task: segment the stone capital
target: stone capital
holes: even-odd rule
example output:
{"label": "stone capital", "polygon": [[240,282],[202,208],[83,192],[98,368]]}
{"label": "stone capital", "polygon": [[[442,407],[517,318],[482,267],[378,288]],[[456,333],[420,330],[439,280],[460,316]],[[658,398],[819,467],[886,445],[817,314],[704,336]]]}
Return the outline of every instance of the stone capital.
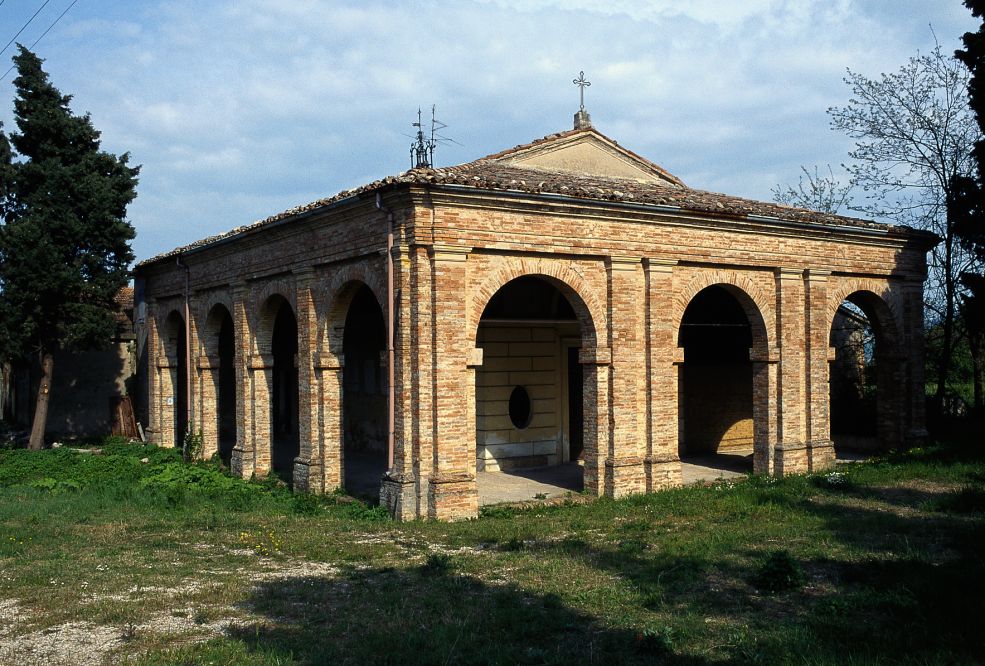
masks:
{"label": "stone capital", "polygon": [[612,256],[608,259],[610,271],[634,271],[641,266],[642,259],[638,257],[616,256]]}
{"label": "stone capital", "polygon": [[250,357],[248,366],[250,370],[263,370],[274,367],[273,354],[255,354]]}
{"label": "stone capital", "polygon": [[443,244],[435,244],[431,246],[431,254],[434,261],[439,262],[466,262],[469,254],[472,250],[472,247]]}
{"label": "stone capital", "polygon": [[467,354],[466,363],[466,367],[478,367],[483,364],[484,356],[484,351],[482,347],[477,347],[468,350]]}

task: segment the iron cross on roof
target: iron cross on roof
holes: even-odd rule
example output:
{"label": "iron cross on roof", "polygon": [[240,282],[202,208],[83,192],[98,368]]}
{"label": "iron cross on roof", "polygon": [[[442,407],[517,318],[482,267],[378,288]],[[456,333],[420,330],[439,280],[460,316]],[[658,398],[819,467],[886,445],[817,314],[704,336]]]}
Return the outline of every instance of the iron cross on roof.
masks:
{"label": "iron cross on roof", "polygon": [[580,111],[585,111],[584,100],[584,89],[592,84],[587,80],[585,78],[584,72],[580,70],[579,74],[579,78],[572,81],[575,85],[579,86],[580,90]]}

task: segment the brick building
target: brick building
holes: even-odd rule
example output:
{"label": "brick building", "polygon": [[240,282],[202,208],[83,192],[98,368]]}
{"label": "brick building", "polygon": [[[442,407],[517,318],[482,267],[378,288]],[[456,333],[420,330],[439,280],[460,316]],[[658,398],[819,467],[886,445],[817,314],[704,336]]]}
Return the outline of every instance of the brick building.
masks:
{"label": "brick building", "polygon": [[829,430],[829,370],[832,324],[839,305],[847,299],[862,309],[875,330],[878,367],[878,436],[884,447],[917,442],[923,437],[923,295],[926,250],[936,241],[932,234],[697,190],[595,130],[579,112],[574,129],[452,168],[410,170],[144,261],[136,269],[146,311],[147,431],[159,443],[178,443],[186,426],[203,434],[207,455],[218,452],[243,476],[275,471],[299,488],[321,493],[356,483],[357,472],[376,481],[381,499],[397,517],[465,518],[477,515],[477,472],[580,461],[585,491],[617,497],[680,484],[682,456],[749,447],[756,472],[779,474],[827,468],[835,456]]}

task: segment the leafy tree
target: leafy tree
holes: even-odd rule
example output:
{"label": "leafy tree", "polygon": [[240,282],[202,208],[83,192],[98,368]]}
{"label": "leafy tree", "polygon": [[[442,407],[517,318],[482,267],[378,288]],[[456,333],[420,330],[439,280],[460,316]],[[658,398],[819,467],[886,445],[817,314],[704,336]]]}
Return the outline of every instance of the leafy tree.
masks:
{"label": "leafy tree", "polygon": [[0,338],[9,357],[36,355],[41,363],[41,376],[29,446],[36,449],[43,446],[55,351],[92,349],[109,344],[114,332],[114,296],[129,279],[128,267],[133,258],[129,243],[136,233],[125,217],[127,205],[134,199],[139,167],[129,167],[127,154],[118,157],[100,150],[99,134],[88,115],[76,116],[69,109],[70,96],[62,95],[49,81],[38,56],[21,46],[13,59],[17,69],[15,119],[19,131],[7,138],[0,127],[0,210]]}
{"label": "leafy tree", "polygon": [[812,174],[807,168],[801,166],[802,175],[799,177],[797,187],[776,185],[772,190],[774,201],[788,205],[833,214],[837,214],[841,210],[849,206],[852,199],[852,184],[843,185],[834,175],[830,165],[827,166],[828,175],[822,175],[815,164]]}
{"label": "leafy tree", "polygon": [[943,404],[956,336],[955,320],[962,287],[960,277],[973,261],[955,233],[960,216],[957,201],[961,181],[976,172],[971,150],[981,134],[968,104],[969,72],[958,60],[944,55],[938,45],[928,54],[914,56],[896,72],[871,79],[850,70],[845,80],[853,93],[846,106],[829,108],[832,128],[855,138],[855,148],[848,154],[852,160],[846,167],[856,188],[861,189],[863,200],[851,207],[860,213],[935,232],[942,241],[932,252],[927,288],[927,308],[940,324],[942,356],[937,368],[937,405]]}

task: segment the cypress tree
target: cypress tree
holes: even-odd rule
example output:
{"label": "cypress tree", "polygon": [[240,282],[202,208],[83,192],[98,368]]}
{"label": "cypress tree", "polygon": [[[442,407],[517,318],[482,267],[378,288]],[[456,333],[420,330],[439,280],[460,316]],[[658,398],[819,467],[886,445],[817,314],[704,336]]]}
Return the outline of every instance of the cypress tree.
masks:
{"label": "cypress tree", "polygon": [[100,137],[88,114],[76,117],[68,107],[72,97],[62,94],[50,82],[42,67],[42,60],[21,45],[14,59],[18,75],[16,79],[15,118],[18,130],[8,140],[0,127],[0,201],[3,223],[0,229],[0,343],[8,357],[35,357],[40,361],[41,374],[29,445],[34,450],[43,446],[55,351],[77,351],[108,346],[115,331],[115,295],[128,281],[133,255],[129,245],[136,233],[126,219],[126,207],[135,197],[139,167],[128,166],[128,154],[116,156],[100,150]]}

